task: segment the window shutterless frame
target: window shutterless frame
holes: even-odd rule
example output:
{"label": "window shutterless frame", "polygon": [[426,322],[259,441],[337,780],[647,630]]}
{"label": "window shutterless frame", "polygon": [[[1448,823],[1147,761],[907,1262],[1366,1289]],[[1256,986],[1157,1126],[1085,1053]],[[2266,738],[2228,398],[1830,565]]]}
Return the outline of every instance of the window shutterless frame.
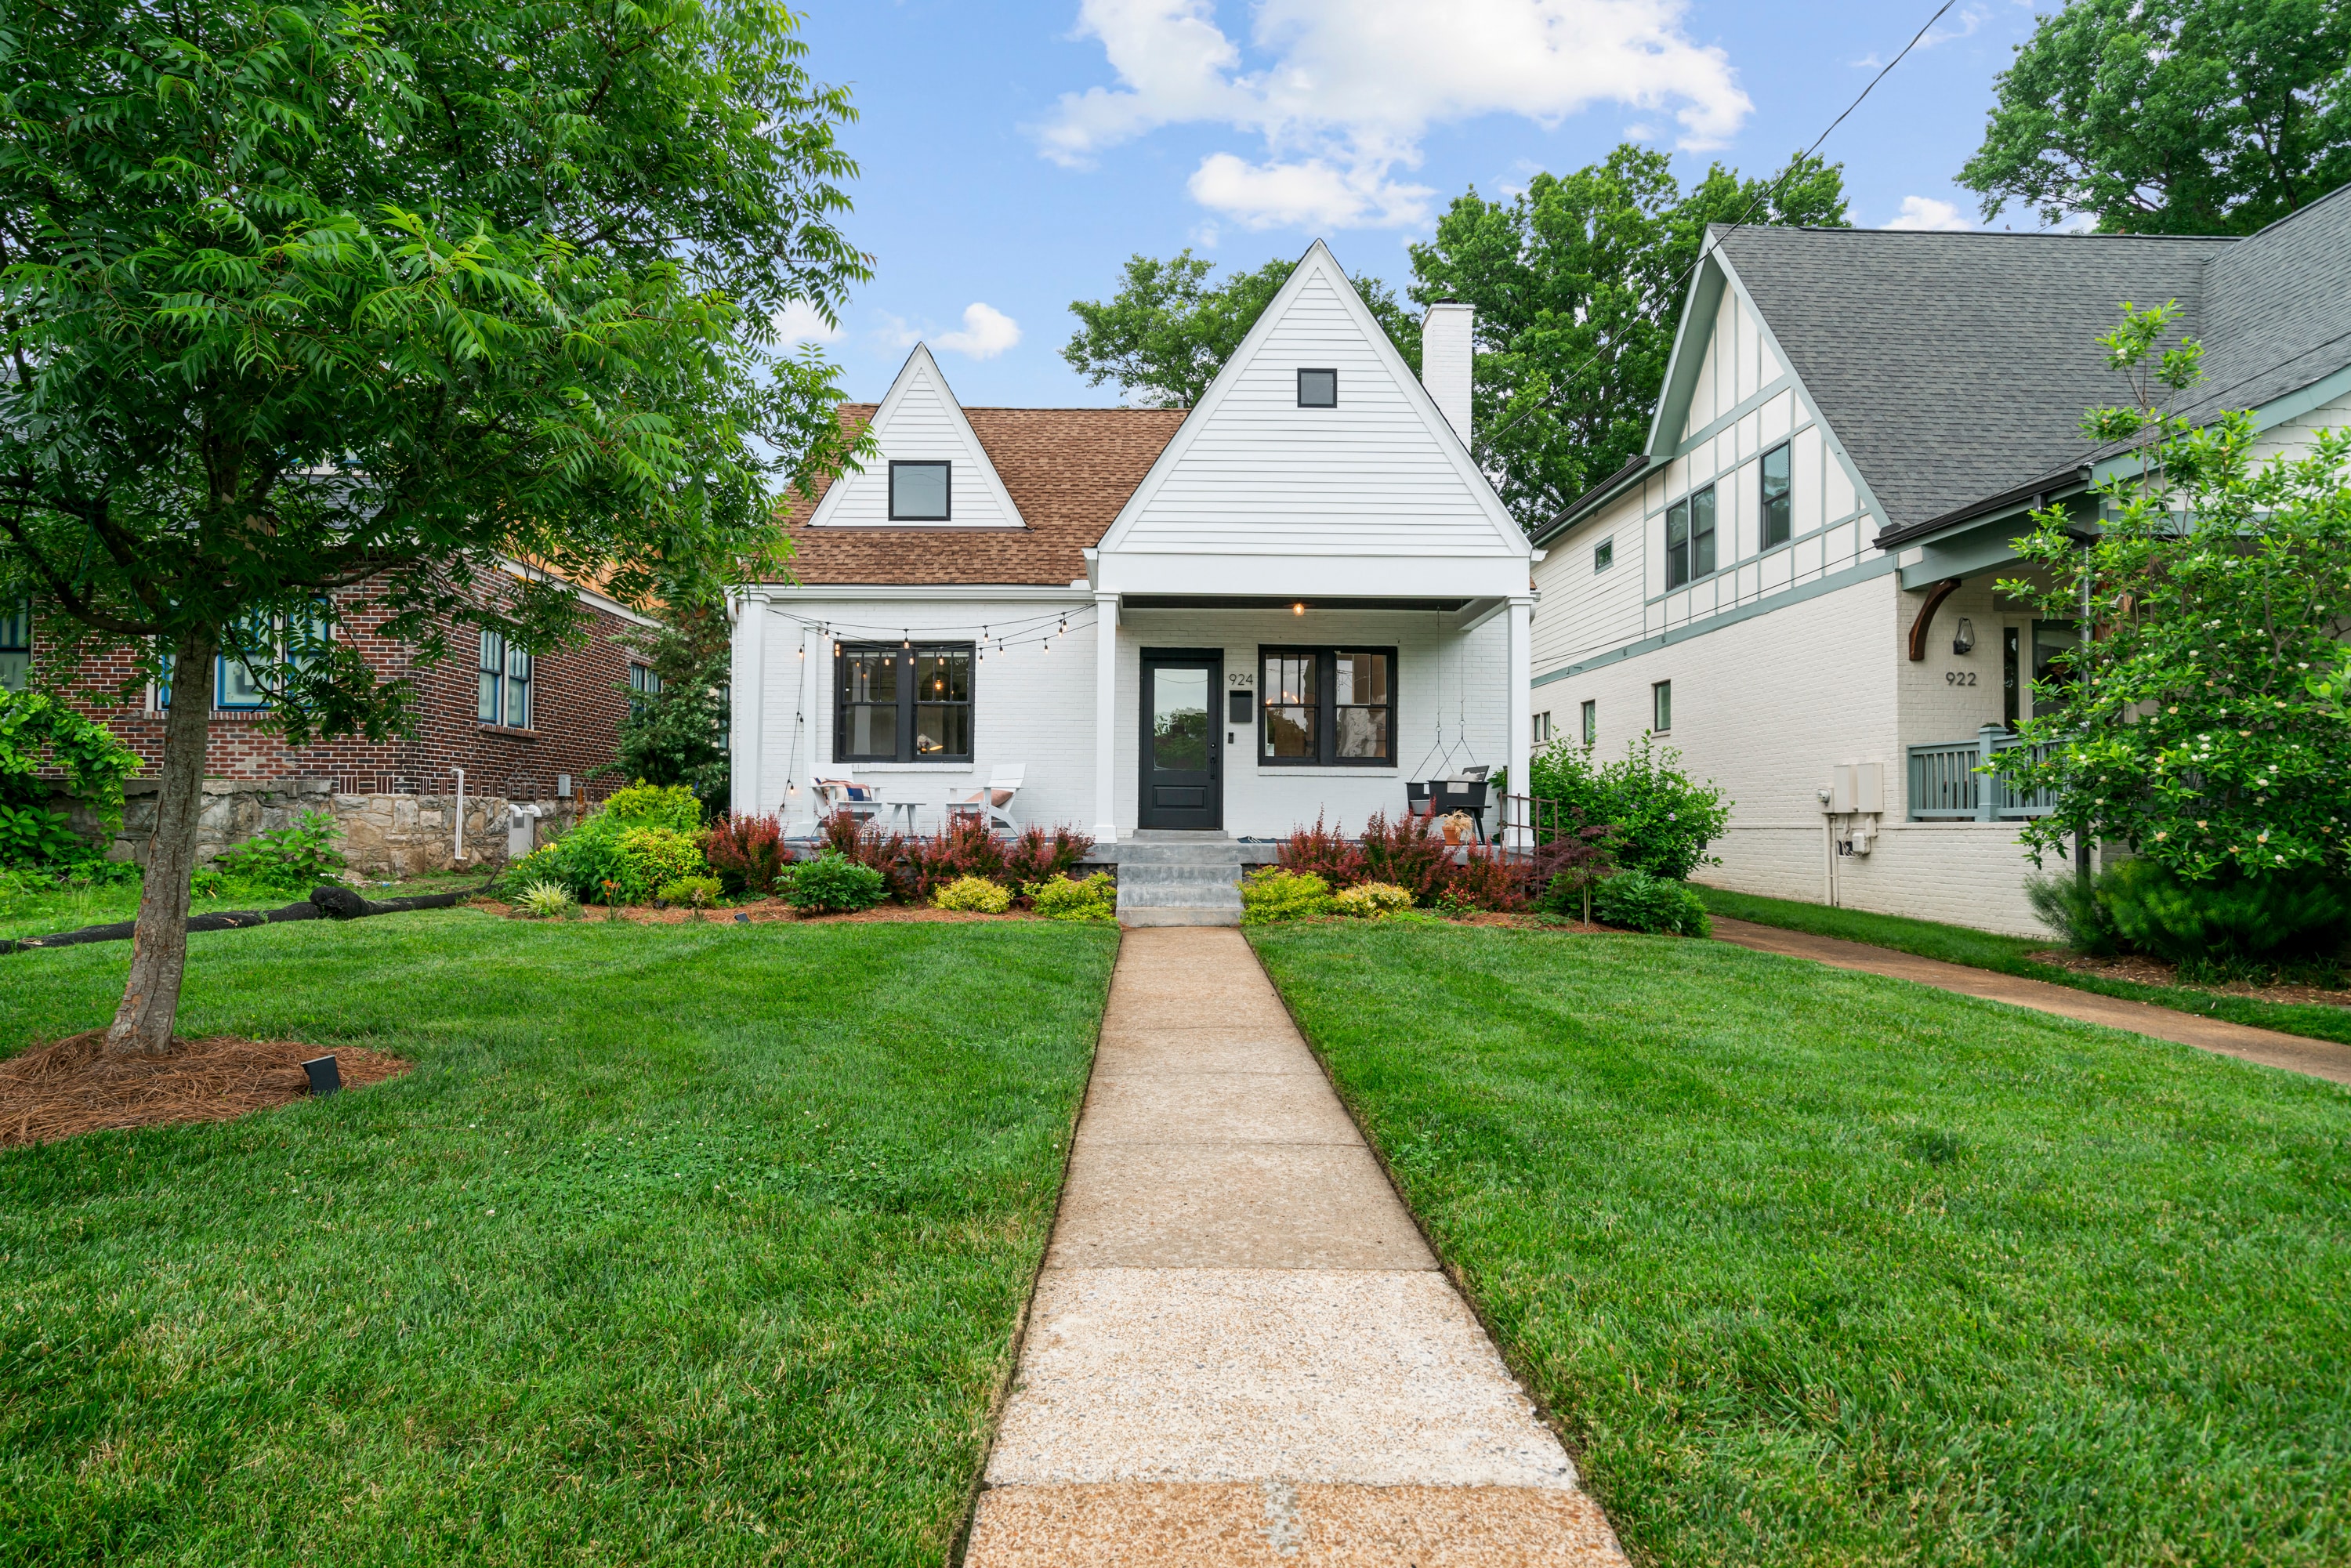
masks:
{"label": "window shutterless frame", "polygon": [[1395,647],[1314,647],[1259,645],[1256,762],[1261,767],[1395,767],[1397,657]]}
{"label": "window shutterless frame", "polygon": [[892,521],[951,521],[951,463],[936,460],[892,460],[889,465],[889,517]]}
{"label": "window shutterless frame", "polygon": [[21,691],[27,683],[32,652],[32,620],[29,601],[20,601],[14,606],[0,610],[0,690]]}
{"label": "window shutterless frame", "polygon": [[1672,693],[1670,680],[1653,684],[1653,731],[1661,734],[1669,732],[1672,726]]}
{"label": "window shutterless frame", "polygon": [[1593,549],[1593,562],[1595,574],[1605,571],[1613,565],[1614,544],[1613,536],[1599,542]]}
{"label": "window shutterless frame", "polygon": [[1596,699],[1585,699],[1581,706],[1581,719],[1582,743],[1588,747],[1596,744],[1597,728],[1596,722]]}
{"label": "window shutterless frame", "polygon": [[1667,510],[1666,527],[1667,589],[1677,588],[1716,570],[1716,494],[1710,485],[1674,503]]}
{"label": "window shutterless frame", "polygon": [[1297,372],[1297,405],[1302,408],[1332,408],[1336,406],[1337,371],[1333,368],[1301,368]]}
{"label": "window shutterless frame", "polygon": [[975,643],[916,643],[910,648],[903,644],[835,644],[834,762],[968,762],[973,760]]}
{"label": "window shutterless frame", "polygon": [[1789,541],[1792,531],[1792,477],[1790,444],[1784,442],[1762,454],[1759,465],[1761,512],[1761,547],[1767,549]]}

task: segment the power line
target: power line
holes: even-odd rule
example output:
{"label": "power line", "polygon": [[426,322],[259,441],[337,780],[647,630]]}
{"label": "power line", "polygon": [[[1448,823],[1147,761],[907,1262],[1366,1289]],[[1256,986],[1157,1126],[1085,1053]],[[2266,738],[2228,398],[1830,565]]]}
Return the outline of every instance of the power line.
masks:
{"label": "power line", "polygon": [[[1880,68],[1860,92],[1802,153],[1792,159],[1777,183],[1756,195],[1740,217],[1724,230],[1723,238],[1743,227],[1769,196],[1775,199],[1782,188],[1895,67],[1912,51],[1957,1],[1946,0],[1904,47]],[[1604,358],[1597,350],[1570,371],[1559,386],[1542,399],[1485,434],[1488,443],[1564,396],[1581,376]],[[1720,238],[1708,235],[1695,259],[1675,286],[1674,295],[1679,298],[1711,250],[1719,247]]]}

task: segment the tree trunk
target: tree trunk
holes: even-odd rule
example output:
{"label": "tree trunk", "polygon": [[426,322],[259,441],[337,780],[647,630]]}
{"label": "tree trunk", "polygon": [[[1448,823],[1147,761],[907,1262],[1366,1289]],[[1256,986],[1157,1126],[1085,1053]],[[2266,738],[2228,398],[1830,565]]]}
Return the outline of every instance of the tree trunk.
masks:
{"label": "tree trunk", "polygon": [[210,627],[200,627],[183,637],[174,657],[155,827],[147,859],[127,987],[105,1042],[110,1054],[162,1056],[170,1049],[184,972],[191,880],[198,838],[217,636]]}

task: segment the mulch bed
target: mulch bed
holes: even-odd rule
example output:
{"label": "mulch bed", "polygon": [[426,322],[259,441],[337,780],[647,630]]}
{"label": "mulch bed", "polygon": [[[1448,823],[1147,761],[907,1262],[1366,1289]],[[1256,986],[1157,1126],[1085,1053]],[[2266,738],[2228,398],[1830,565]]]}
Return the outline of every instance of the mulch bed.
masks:
{"label": "mulch bed", "polygon": [[[111,1057],[104,1050],[105,1030],[78,1034],[0,1061],[0,1147],[52,1142],[87,1132],[231,1119],[307,1098],[308,1079],[299,1063],[330,1052],[314,1044],[290,1040],[254,1041],[229,1035],[175,1040],[165,1057]],[[332,1051],[344,1089],[362,1087],[407,1072],[412,1063],[386,1053],[340,1046]]]}
{"label": "mulch bed", "polygon": [[2248,983],[2184,986],[2178,980],[2176,967],[2145,956],[2102,957],[2086,956],[2066,949],[2047,949],[2026,954],[2029,960],[2072,972],[2147,986],[2183,988],[2282,1004],[2312,1004],[2351,1009],[2351,990],[2299,985],[2255,985]]}
{"label": "mulch bed", "polygon": [[[783,901],[771,899],[698,912],[701,921],[716,924],[736,923],[737,915],[747,915],[747,923],[802,922],[832,923],[961,922],[1042,918],[1027,912],[1014,911],[1002,915],[886,904],[855,914],[803,914]],[[620,906],[590,905],[583,908],[577,920],[594,924],[614,918],[632,924],[654,925],[684,924],[693,921],[698,913],[688,909],[631,905]],[[513,918],[524,918],[511,905],[494,900],[476,900],[468,906]]]}

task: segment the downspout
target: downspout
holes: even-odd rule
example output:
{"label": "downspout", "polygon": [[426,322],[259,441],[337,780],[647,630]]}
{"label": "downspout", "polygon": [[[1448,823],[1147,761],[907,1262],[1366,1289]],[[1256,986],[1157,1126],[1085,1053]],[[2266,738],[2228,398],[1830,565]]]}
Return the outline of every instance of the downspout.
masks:
{"label": "downspout", "polygon": [[461,866],[464,859],[464,836],[465,793],[465,775],[463,768],[452,768],[456,779],[455,829],[454,860]]}

